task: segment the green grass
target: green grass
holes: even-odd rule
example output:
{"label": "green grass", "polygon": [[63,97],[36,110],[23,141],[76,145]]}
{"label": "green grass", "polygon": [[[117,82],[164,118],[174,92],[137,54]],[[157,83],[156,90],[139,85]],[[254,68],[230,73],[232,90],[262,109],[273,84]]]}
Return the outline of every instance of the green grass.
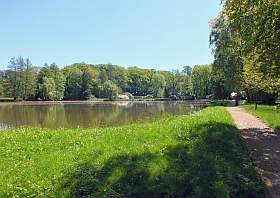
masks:
{"label": "green grass", "polygon": [[226,106],[230,103],[235,101],[234,100],[211,100],[210,103],[212,106]]}
{"label": "green grass", "polygon": [[264,197],[264,186],[243,142],[239,130],[234,126],[233,121],[224,107],[210,107],[191,115],[165,118],[157,122],[141,124],[135,124],[121,127],[98,129],[62,129],[58,130],[25,128],[0,132],[0,197],[114,197]]}
{"label": "green grass", "polygon": [[280,129],[280,109],[277,109],[276,106],[264,105],[258,105],[256,111],[255,108],[255,104],[250,104],[248,105],[242,105],[241,107],[245,109],[253,115],[261,119],[271,127],[275,128],[279,133]]}

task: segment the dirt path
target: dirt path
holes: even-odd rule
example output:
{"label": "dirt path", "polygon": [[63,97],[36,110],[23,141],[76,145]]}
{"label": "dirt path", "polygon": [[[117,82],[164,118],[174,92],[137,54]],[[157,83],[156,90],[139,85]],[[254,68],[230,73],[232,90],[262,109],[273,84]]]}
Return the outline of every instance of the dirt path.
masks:
{"label": "dirt path", "polygon": [[274,131],[261,121],[244,110],[240,108],[236,107],[227,107],[227,109],[230,113],[234,120],[238,128],[244,131],[244,137],[248,148],[252,156],[264,179],[267,186],[268,191],[267,196],[274,198],[280,198],[280,135],[277,135]]}

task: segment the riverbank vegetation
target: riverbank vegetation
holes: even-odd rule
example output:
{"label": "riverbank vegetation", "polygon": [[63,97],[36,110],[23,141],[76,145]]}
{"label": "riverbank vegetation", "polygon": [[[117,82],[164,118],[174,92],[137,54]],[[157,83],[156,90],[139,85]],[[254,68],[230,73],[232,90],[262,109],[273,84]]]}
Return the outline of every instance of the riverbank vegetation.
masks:
{"label": "riverbank vegetation", "polygon": [[209,82],[211,70],[211,65],[194,66],[193,70],[190,66],[185,66],[182,71],[158,71],[151,69],[143,69],[136,67],[131,67],[125,68],[117,65],[107,64],[94,65],[83,63],[76,63],[65,67],[61,69],[54,63],[50,65],[46,64],[42,67],[32,65],[30,59],[18,58],[12,58],[9,63],[7,70],[0,72],[0,94],[4,96],[13,98],[16,100],[63,100],[83,100],[101,98],[116,99],[118,95],[127,92],[135,96],[143,96],[152,95],[152,97],[179,98],[203,98],[210,94],[210,84]]}
{"label": "riverbank vegetation", "polygon": [[257,109],[255,109],[255,105],[242,105],[241,107],[245,109],[252,114],[257,117],[261,119],[265,122],[271,127],[272,127],[278,132],[280,132],[280,109],[275,106],[262,105],[258,105]]}
{"label": "riverbank vegetation", "polygon": [[122,127],[97,129],[59,129],[55,130],[34,128],[26,128],[4,131],[0,132],[0,197],[37,197],[41,196],[54,197],[86,197],[90,196],[97,197],[131,197],[136,196],[144,197],[148,196],[157,197],[181,197],[185,196],[198,197],[263,197],[264,193],[263,183],[258,174],[244,144],[239,131],[234,125],[232,119],[224,107],[210,107],[189,116],[180,116],[165,118],[154,123],[134,124]]}

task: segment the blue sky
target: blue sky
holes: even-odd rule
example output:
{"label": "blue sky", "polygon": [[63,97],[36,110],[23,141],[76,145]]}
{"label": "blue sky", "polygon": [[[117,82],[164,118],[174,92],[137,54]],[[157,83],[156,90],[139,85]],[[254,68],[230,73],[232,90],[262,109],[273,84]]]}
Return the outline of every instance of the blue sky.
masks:
{"label": "blue sky", "polygon": [[34,65],[55,62],[61,67],[75,62],[100,63],[110,63],[125,66],[138,66],[146,68],[165,69],[165,70],[180,69],[184,65],[190,65],[211,63],[213,59],[209,45],[209,21],[215,17],[221,9],[220,0],[121,0],[8,0],[0,2],[0,67],[4,69],[11,57],[29,57]]}

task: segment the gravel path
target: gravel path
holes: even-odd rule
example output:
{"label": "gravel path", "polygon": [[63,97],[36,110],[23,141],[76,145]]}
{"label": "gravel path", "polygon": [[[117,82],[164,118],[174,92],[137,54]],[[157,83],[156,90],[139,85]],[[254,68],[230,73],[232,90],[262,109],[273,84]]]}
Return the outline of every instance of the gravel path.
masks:
{"label": "gravel path", "polygon": [[267,197],[278,198],[280,197],[280,135],[277,135],[274,131],[261,121],[255,117],[248,113],[243,109],[236,107],[227,107],[227,109],[235,121],[236,125],[240,129],[244,132],[244,138],[246,142],[248,148],[253,158],[263,177],[266,184],[268,190]]}

